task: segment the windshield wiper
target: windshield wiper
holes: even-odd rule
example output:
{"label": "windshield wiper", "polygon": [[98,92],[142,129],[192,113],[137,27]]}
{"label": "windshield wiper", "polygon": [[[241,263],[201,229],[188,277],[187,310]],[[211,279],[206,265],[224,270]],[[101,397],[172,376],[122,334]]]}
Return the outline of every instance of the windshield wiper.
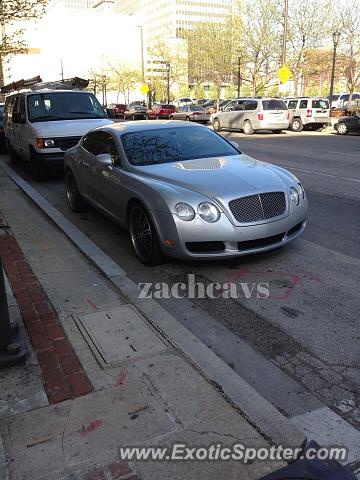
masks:
{"label": "windshield wiper", "polygon": [[105,115],[98,115],[94,112],[82,111],[71,111],[68,113],[75,114],[84,114],[93,116],[95,118],[106,118]]}
{"label": "windshield wiper", "polygon": [[48,121],[55,120],[66,120],[66,118],[58,116],[38,116],[40,117],[35,117],[31,119],[32,122],[41,121],[45,121],[50,120]]}

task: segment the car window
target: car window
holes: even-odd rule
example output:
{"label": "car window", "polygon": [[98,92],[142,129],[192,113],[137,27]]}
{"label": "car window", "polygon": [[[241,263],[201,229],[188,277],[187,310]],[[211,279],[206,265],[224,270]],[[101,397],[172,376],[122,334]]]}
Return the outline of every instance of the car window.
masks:
{"label": "car window", "polygon": [[312,108],[317,108],[328,109],[329,107],[329,102],[326,100],[312,100]]}
{"label": "car window", "polygon": [[297,104],[297,100],[290,100],[288,103],[288,109],[296,109]]}
{"label": "car window", "polygon": [[266,110],[287,110],[287,107],[283,100],[277,99],[272,99],[268,100],[262,100],[263,109]]}
{"label": "car window", "polygon": [[226,106],[225,110],[227,111],[231,110],[235,107],[235,103],[234,101],[229,103]]}
{"label": "car window", "polygon": [[28,95],[27,100],[29,122],[61,120],[89,119],[92,118],[106,118],[106,115],[100,104],[94,95],[90,93],[51,92],[49,93],[39,93]]}
{"label": "car window", "polygon": [[188,107],[188,111],[198,111],[200,112],[205,111],[204,107],[200,106],[192,105]]}
{"label": "car window", "polygon": [[103,131],[94,131],[86,135],[83,140],[82,143],[83,148],[91,154],[95,156],[102,154],[107,153],[111,155],[115,158],[118,154],[117,148],[114,140],[112,136],[109,132]]}
{"label": "car window", "polygon": [[129,161],[132,165],[142,166],[174,162],[200,158],[238,155],[239,151],[221,137],[209,129],[199,127],[189,128],[179,127],[147,130],[125,133],[121,136],[121,140],[124,150]]}
{"label": "car window", "polygon": [[19,96],[15,97],[12,108],[12,122],[16,121],[15,120],[15,118],[14,113],[15,115],[18,111],[19,101],[19,97],[17,97]]}
{"label": "car window", "polygon": [[253,100],[248,100],[247,102],[246,100],[245,106],[245,110],[255,110],[257,107],[258,106],[257,101]]}
{"label": "car window", "polygon": [[307,98],[306,100],[301,100],[299,104],[299,108],[302,109],[303,109],[307,108],[308,102]]}

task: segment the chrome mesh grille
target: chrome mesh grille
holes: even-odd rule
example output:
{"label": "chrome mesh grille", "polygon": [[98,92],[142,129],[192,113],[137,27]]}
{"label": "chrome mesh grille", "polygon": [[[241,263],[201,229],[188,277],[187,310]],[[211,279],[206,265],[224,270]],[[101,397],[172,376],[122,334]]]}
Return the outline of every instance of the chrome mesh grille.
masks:
{"label": "chrome mesh grille", "polygon": [[285,194],[282,192],[270,192],[268,193],[263,193],[240,198],[233,200],[229,202],[229,207],[236,220],[241,223],[254,222],[273,218],[284,214],[286,210],[286,203]]}

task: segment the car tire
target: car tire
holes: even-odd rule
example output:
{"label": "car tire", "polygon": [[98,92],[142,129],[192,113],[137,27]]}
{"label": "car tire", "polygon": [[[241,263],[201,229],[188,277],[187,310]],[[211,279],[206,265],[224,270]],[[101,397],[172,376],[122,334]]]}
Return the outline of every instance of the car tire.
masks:
{"label": "car tire", "polygon": [[47,177],[47,172],[46,167],[42,166],[34,154],[34,151],[31,146],[30,151],[30,161],[29,163],[32,175],[34,179],[35,180],[40,182],[41,181],[45,180]]}
{"label": "car tire", "polygon": [[339,135],[347,135],[348,133],[348,128],[345,122],[339,122],[337,126],[336,130]]}
{"label": "car tire", "polygon": [[165,256],[162,252],[155,227],[148,211],[139,203],[138,203],[132,207],[129,216],[129,228],[131,240],[137,258],[144,264],[148,266],[153,266],[162,264],[165,260]]}
{"label": "car tire", "polygon": [[67,169],[65,176],[65,188],[66,196],[70,209],[75,212],[83,212],[88,210],[88,205],[85,201],[81,195],[79,191],[74,177],[71,171]]}
{"label": "car tire", "polygon": [[303,129],[303,124],[300,118],[295,118],[291,121],[290,125],[290,129],[294,132],[301,132]]}
{"label": "car tire", "polygon": [[10,158],[11,164],[15,165],[15,164],[19,163],[20,159],[16,153],[11,147],[8,141],[6,140],[5,150],[7,150],[9,154]]}
{"label": "car tire", "polygon": [[135,115],[132,115],[132,120],[135,121],[136,120]]}
{"label": "car tire", "polygon": [[243,131],[245,135],[252,135],[254,132],[253,126],[249,120],[246,120],[243,125]]}
{"label": "car tire", "polygon": [[174,118],[171,114],[169,117],[169,120],[174,120]]}
{"label": "car tire", "polygon": [[221,124],[219,119],[215,118],[217,119],[214,119],[213,123],[213,127],[214,131],[219,132],[222,130]]}
{"label": "car tire", "polygon": [[188,116],[186,116],[185,119],[185,121],[190,121],[190,117]]}

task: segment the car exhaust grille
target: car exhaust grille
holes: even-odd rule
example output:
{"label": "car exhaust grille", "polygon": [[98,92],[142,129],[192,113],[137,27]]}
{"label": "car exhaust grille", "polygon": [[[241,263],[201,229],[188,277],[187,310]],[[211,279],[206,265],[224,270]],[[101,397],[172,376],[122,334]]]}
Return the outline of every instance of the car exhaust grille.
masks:
{"label": "car exhaust grille", "polygon": [[214,253],[221,252],[225,250],[225,246],[223,242],[219,241],[210,241],[206,242],[186,242],[186,248],[192,253]]}
{"label": "car exhaust grille", "polygon": [[279,234],[274,236],[258,239],[239,242],[238,243],[238,248],[240,251],[243,250],[247,250],[267,247],[280,242],[283,240],[285,233],[284,233]]}
{"label": "car exhaust grille", "polygon": [[254,222],[273,218],[284,214],[286,210],[286,200],[284,192],[269,192],[249,196],[236,199],[229,202],[229,207],[236,220],[241,223]]}
{"label": "car exhaust grille", "polygon": [[74,147],[78,143],[81,138],[82,137],[63,137],[59,138],[56,138],[55,141],[55,146],[59,148],[64,151],[65,151],[70,148]]}

